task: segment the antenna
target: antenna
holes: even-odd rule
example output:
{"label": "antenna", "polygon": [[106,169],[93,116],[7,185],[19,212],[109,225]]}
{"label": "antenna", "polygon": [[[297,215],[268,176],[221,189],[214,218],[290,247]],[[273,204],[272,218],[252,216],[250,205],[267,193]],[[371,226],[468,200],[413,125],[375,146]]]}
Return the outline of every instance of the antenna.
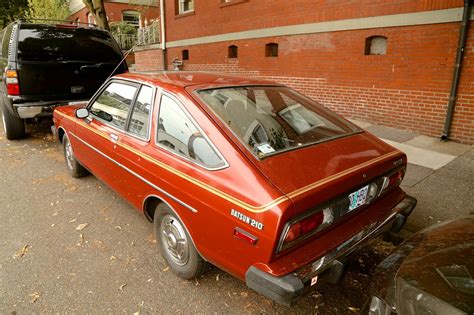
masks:
{"label": "antenna", "polygon": [[106,79],[104,82],[108,81],[113,75],[115,72],[124,61],[127,57],[134,49],[137,46],[135,45],[127,51],[124,55],[123,59],[120,61],[111,73]]}

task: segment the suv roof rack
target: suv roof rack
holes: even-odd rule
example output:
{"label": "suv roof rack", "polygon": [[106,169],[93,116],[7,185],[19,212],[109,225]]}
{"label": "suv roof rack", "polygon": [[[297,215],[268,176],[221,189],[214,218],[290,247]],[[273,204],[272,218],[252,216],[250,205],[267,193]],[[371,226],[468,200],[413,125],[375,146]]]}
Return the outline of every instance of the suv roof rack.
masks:
{"label": "suv roof rack", "polygon": [[98,25],[90,23],[86,23],[68,20],[45,19],[37,18],[22,18],[18,20],[21,23],[28,23],[41,22],[44,24],[50,24],[46,22],[53,22],[57,24],[63,24],[76,25],[85,27],[101,29]]}

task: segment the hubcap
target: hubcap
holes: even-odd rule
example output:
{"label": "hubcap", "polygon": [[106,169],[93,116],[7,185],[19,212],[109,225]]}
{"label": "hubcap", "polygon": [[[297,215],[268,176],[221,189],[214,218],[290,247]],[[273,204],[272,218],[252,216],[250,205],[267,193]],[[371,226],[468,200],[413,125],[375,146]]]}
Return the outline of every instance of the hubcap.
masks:
{"label": "hubcap", "polygon": [[65,148],[65,152],[66,162],[69,169],[72,169],[73,167],[73,154],[72,147],[69,141],[67,139],[66,141]]}
{"label": "hubcap", "polygon": [[162,240],[163,246],[169,255],[168,255],[177,265],[184,266],[188,262],[189,258],[189,254],[188,241],[183,227],[177,219],[171,215],[167,214],[163,219],[160,226],[162,236]]}

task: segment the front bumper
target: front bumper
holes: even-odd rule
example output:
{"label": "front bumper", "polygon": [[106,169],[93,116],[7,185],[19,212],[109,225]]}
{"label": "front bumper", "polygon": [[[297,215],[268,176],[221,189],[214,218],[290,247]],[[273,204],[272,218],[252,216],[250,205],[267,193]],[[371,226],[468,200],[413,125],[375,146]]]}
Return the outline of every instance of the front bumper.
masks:
{"label": "front bumper", "polygon": [[253,266],[248,269],[245,277],[247,286],[265,296],[281,304],[290,306],[294,299],[300,295],[305,287],[311,286],[315,284],[318,276],[332,268],[331,276],[338,277],[342,272],[342,264],[340,260],[359,248],[365,243],[384,232],[391,232],[395,233],[399,232],[404,225],[409,215],[415,207],[417,202],[415,198],[407,196],[393,208],[390,215],[384,220],[380,222],[375,222],[340,245],[322,257],[304,266],[292,273],[279,277],[274,276],[259,269]]}

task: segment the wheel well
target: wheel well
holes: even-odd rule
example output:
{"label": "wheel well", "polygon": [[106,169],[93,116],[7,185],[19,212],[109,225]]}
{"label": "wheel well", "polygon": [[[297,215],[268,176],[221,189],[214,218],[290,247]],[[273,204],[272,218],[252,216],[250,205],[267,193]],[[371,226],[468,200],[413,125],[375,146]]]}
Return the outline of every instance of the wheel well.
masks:
{"label": "wheel well", "polygon": [[60,143],[62,143],[64,134],[65,134],[65,132],[63,128],[59,128],[58,131],[58,138]]}
{"label": "wheel well", "polygon": [[161,199],[156,196],[150,196],[144,201],[143,208],[144,214],[148,221],[153,222],[154,218],[154,214],[157,206],[162,202],[163,202]]}

